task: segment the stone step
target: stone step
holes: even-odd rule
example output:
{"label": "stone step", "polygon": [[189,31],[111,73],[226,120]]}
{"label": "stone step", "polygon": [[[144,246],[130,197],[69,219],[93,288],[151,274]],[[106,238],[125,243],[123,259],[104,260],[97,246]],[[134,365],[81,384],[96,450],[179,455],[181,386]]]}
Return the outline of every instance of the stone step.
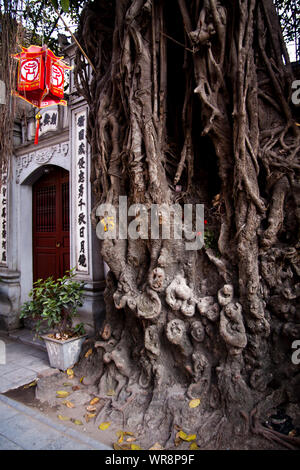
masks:
{"label": "stone step", "polygon": [[43,340],[35,336],[37,335],[31,330],[25,328],[9,331],[8,336],[22,343],[32,346],[41,350],[46,351],[46,346]]}

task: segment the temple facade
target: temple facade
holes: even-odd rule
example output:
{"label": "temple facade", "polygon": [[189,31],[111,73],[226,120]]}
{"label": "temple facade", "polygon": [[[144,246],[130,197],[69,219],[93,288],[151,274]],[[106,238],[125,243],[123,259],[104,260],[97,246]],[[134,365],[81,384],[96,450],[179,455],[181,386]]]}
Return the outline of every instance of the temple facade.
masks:
{"label": "temple facade", "polygon": [[[35,280],[52,276],[56,278],[61,276],[68,270],[74,268],[78,280],[84,281],[84,305],[79,311],[81,320],[87,324],[87,331],[92,332],[100,326],[104,316],[103,292],[105,284],[105,268],[101,260],[99,241],[91,224],[90,215],[93,202],[90,181],[90,150],[86,138],[87,116],[88,110],[85,102],[76,92],[73,76],[71,70],[68,87],[68,107],[52,106],[41,110],[40,128],[38,145],[34,145],[36,109],[25,103],[20,104],[22,112],[15,124],[14,133],[14,154],[7,171],[2,175],[0,199],[0,329],[13,330],[22,326],[19,316],[22,303],[26,300]],[[65,51],[65,58],[72,66],[74,49],[71,44]]]}

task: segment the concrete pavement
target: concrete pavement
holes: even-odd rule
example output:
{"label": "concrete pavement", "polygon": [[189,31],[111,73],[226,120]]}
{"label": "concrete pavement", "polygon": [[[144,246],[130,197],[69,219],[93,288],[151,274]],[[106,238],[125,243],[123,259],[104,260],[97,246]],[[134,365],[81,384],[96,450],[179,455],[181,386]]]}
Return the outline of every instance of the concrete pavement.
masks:
{"label": "concrete pavement", "polygon": [[41,413],[5,396],[0,394],[0,450],[112,450],[112,449],[89,437],[75,430],[70,429],[59,423],[55,423]]}
{"label": "concrete pavement", "polygon": [[[5,364],[1,364],[4,356],[0,357],[0,450],[100,450],[112,450],[112,449],[80,432],[69,428],[59,423],[52,421],[45,415],[36,410],[26,406],[1,394],[17,388],[34,381],[42,371],[50,369],[47,353],[43,349],[43,345],[37,343],[38,348],[31,345],[29,331],[16,332],[14,337],[9,336],[3,332],[0,335],[1,346],[5,345]],[[22,335],[26,340],[26,344],[20,342]]]}
{"label": "concrete pavement", "polygon": [[4,393],[9,390],[14,389],[31,382],[37,378],[37,374],[45,370],[50,368],[47,353],[40,349],[34,347],[27,344],[23,344],[10,337],[0,333],[0,340],[4,342],[5,346],[6,357],[5,364],[0,364],[0,393]]}

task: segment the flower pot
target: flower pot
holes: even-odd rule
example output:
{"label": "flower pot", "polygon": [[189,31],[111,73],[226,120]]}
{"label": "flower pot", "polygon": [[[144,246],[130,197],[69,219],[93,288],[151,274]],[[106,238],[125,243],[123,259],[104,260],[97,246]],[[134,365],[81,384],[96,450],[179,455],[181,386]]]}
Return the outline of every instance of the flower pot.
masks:
{"label": "flower pot", "polygon": [[66,340],[58,340],[45,335],[41,337],[45,340],[49,360],[51,367],[59,369],[64,371],[73,366],[77,362],[79,358],[82,345],[87,336],[85,335],[78,337],[71,338]]}

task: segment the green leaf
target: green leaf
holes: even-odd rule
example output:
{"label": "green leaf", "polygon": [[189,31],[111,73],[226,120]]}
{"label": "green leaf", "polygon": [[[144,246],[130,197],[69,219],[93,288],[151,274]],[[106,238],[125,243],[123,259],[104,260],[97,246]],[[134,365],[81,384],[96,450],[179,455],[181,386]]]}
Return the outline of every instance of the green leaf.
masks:
{"label": "green leaf", "polygon": [[69,8],[70,8],[70,4],[69,0],[60,0],[61,8],[62,8],[64,12],[68,12]]}

